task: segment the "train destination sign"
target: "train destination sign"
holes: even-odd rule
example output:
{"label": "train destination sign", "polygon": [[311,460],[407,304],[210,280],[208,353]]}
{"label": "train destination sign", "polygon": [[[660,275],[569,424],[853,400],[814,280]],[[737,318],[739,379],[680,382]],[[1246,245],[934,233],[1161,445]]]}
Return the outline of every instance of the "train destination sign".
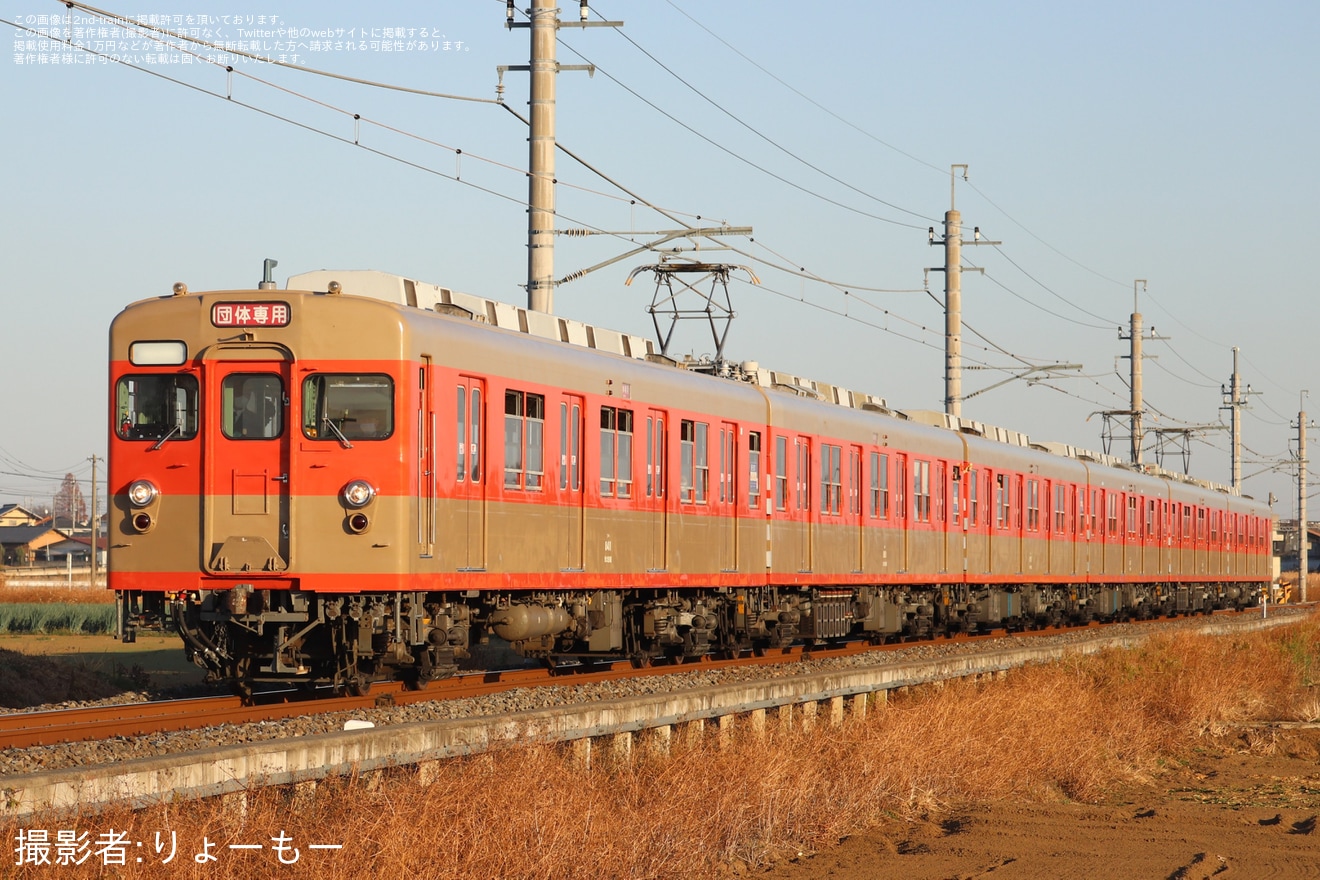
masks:
{"label": "train destination sign", "polygon": [[252,326],[279,327],[288,326],[290,319],[290,310],[287,303],[279,302],[257,302],[225,303],[215,303],[212,308],[212,324],[217,327],[248,327]]}

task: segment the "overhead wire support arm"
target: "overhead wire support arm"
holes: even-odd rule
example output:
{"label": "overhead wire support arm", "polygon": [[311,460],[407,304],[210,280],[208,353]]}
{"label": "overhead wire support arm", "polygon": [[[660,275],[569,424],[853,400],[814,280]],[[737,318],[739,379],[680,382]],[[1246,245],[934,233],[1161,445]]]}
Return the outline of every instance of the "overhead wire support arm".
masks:
{"label": "overhead wire support arm", "polygon": [[[661,245],[677,239],[699,237],[705,238],[730,235],[737,236],[752,236],[753,228],[749,226],[734,227],[722,226],[720,227],[698,227],[675,230],[664,230],[641,234],[660,236],[655,240],[626,252],[593,265],[570,273],[557,281],[555,285],[562,285],[579,279],[600,269],[645,252],[657,250]],[[635,235],[635,233],[612,232],[600,230],[578,229],[567,229],[556,233],[571,237],[582,237],[594,235],[612,235],[616,236]],[[636,274],[636,269],[629,277],[629,282]]]}
{"label": "overhead wire support arm", "polygon": [[[965,396],[964,400],[970,399],[1014,381],[1025,379],[1031,384],[1057,378],[1068,378],[1054,374],[1064,371],[1079,371],[1083,369],[1083,364],[1049,364],[1014,370],[1014,374],[1007,378]],[[981,366],[968,366],[967,370],[979,370],[1012,369]],[[1039,373],[1044,375],[1037,378],[1027,378]]]}

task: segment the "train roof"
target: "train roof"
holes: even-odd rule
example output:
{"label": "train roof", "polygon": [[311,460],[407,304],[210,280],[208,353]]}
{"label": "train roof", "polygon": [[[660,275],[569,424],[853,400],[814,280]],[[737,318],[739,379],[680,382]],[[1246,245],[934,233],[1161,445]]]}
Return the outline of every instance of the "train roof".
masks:
{"label": "train roof", "polygon": [[1153,464],[1132,465],[1118,457],[1052,441],[1033,441],[1025,433],[929,410],[900,410],[889,407],[884,398],[785,372],[763,368],[755,360],[739,363],[692,359],[676,360],[661,356],[651,339],[520,307],[377,270],[318,270],[289,276],[285,287],[290,290],[326,291],[336,281],[344,294],[369,298],[460,317],[528,335],[639,360],[666,363],[680,369],[710,374],[784,393],[852,409],[870,411],[995,442],[1180,483],[1231,496],[1240,494],[1229,487],[1171,471]]}

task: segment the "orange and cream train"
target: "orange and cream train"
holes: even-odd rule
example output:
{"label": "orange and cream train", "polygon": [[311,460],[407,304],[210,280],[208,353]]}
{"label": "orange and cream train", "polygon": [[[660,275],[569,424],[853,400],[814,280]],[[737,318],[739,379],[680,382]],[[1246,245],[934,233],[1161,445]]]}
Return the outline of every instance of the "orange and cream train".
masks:
{"label": "orange and cream train", "polygon": [[1146,617],[1254,604],[1271,575],[1270,509],[1219,487],[1056,445],[1031,445],[1021,435],[937,414],[893,412],[876,398],[745,364],[677,363],[655,355],[646,340],[380,273],[347,270],[294,276],[287,290],[186,291],[129,305],[111,327],[109,585],[118,593],[122,636],[151,625],[176,628],[193,660],[244,692],[259,682],[324,683],[359,693],[384,676],[420,685],[453,672],[474,643],[498,636],[523,655],[555,662],[588,658],[678,658],[856,638],[899,639],[966,631]]}

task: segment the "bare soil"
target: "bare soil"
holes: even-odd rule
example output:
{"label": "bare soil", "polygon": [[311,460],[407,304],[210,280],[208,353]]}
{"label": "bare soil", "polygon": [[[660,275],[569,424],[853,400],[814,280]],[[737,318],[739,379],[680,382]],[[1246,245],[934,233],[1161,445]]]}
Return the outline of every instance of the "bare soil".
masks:
{"label": "bare soil", "polygon": [[914,823],[896,822],[846,839],[836,848],[786,861],[754,876],[770,880],[839,880],[844,877],[889,880],[1053,880],[1058,878],[1192,880],[1207,878],[1320,878],[1320,729],[1287,731],[1250,730],[1196,750],[1185,763],[1166,767],[1154,780],[1116,790],[1097,804],[997,802],[958,805]]}
{"label": "bare soil", "polygon": [[128,691],[168,694],[199,686],[205,673],[186,659],[181,641],[177,635],[141,634],[135,643],[125,644],[110,635],[20,635],[2,634],[0,638],[0,708],[24,708],[52,703],[73,702],[104,699]]}

